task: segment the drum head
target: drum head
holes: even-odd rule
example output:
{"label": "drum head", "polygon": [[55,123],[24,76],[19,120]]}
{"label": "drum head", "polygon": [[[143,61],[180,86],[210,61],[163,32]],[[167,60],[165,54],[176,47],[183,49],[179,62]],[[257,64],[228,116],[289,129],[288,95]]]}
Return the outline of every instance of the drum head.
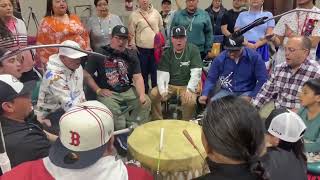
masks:
{"label": "drum head", "polygon": [[160,131],[161,128],[164,128],[163,148],[160,157],[160,171],[164,171],[168,172],[173,171],[185,171],[195,169],[201,169],[205,163],[198,152],[193,147],[186,138],[183,134],[184,129],[188,131],[190,135],[193,139],[196,145],[200,150],[201,154],[205,157],[205,151],[202,145],[201,138],[201,127],[197,124],[185,121],[173,120],[160,120],[150,122],[136,128],[130,136],[128,140],[129,151],[135,159],[141,162],[143,166],[150,169],[155,171],[157,169],[157,165],[159,153]]}

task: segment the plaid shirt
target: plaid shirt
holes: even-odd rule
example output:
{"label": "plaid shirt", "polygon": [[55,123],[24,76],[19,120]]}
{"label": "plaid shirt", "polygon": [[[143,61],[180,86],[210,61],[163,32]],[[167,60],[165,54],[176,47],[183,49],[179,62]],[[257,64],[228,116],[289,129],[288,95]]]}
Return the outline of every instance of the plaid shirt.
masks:
{"label": "plaid shirt", "polygon": [[300,103],[298,95],[304,83],[310,79],[319,78],[320,76],[320,65],[318,62],[306,60],[294,74],[292,72],[290,67],[285,62],[276,67],[274,73],[272,73],[271,77],[263,86],[260,91],[257,95],[255,99],[252,100],[253,106],[254,104],[257,108],[261,108],[264,105],[274,99],[276,108],[285,107],[291,109],[296,109],[300,108]]}

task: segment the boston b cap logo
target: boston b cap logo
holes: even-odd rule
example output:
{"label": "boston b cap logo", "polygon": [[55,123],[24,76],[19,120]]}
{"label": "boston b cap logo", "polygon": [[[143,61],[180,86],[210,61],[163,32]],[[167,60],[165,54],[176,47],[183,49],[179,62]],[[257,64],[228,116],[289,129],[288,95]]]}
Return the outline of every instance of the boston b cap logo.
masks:
{"label": "boston b cap logo", "polygon": [[103,104],[97,101],[87,101],[71,108],[61,117],[59,122],[60,130],[60,136],[50,150],[49,157],[52,163],[59,167],[73,169],[81,169],[93,164],[99,159],[101,158],[106,149],[107,142],[111,139],[114,129],[114,125],[111,111]]}

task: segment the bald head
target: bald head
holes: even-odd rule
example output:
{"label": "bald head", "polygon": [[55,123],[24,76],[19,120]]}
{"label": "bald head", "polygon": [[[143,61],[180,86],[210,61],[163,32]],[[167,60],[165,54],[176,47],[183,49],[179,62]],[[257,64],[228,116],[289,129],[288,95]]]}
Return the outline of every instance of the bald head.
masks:
{"label": "bald head", "polygon": [[300,66],[307,58],[309,54],[312,47],[312,45],[311,41],[308,37],[302,36],[297,36],[293,37],[290,37],[288,40],[286,45],[285,46],[285,52],[286,60],[287,64],[293,68],[296,68]]}
{"label": "bald head", "polygon": [[309,38],[305,36],[295,36],[297,37],[292,37],[292,39],[294,39],[300,42],[299,44],[302,49],[305,49],[310,51],[312,47],[312,43],[310,39],[311,38]]}

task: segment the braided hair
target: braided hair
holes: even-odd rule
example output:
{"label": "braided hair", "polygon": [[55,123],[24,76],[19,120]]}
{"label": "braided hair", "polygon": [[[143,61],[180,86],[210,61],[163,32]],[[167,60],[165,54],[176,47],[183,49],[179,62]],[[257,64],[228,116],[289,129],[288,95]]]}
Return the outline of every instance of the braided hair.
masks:
{"label": "braided hair", "polygon": [[203,120],[203,132],[208,142],[208,145],[216,152],[233,160],[244,162],[248,164],[248,171],[249,171],[261,180],[268,180],[269,178],[268,172],[265,170],[259,158],[265,146],[264,141],[264,125],[257,111],[246,101],[240,98],[232,96],[226,96],[209,104]]}

